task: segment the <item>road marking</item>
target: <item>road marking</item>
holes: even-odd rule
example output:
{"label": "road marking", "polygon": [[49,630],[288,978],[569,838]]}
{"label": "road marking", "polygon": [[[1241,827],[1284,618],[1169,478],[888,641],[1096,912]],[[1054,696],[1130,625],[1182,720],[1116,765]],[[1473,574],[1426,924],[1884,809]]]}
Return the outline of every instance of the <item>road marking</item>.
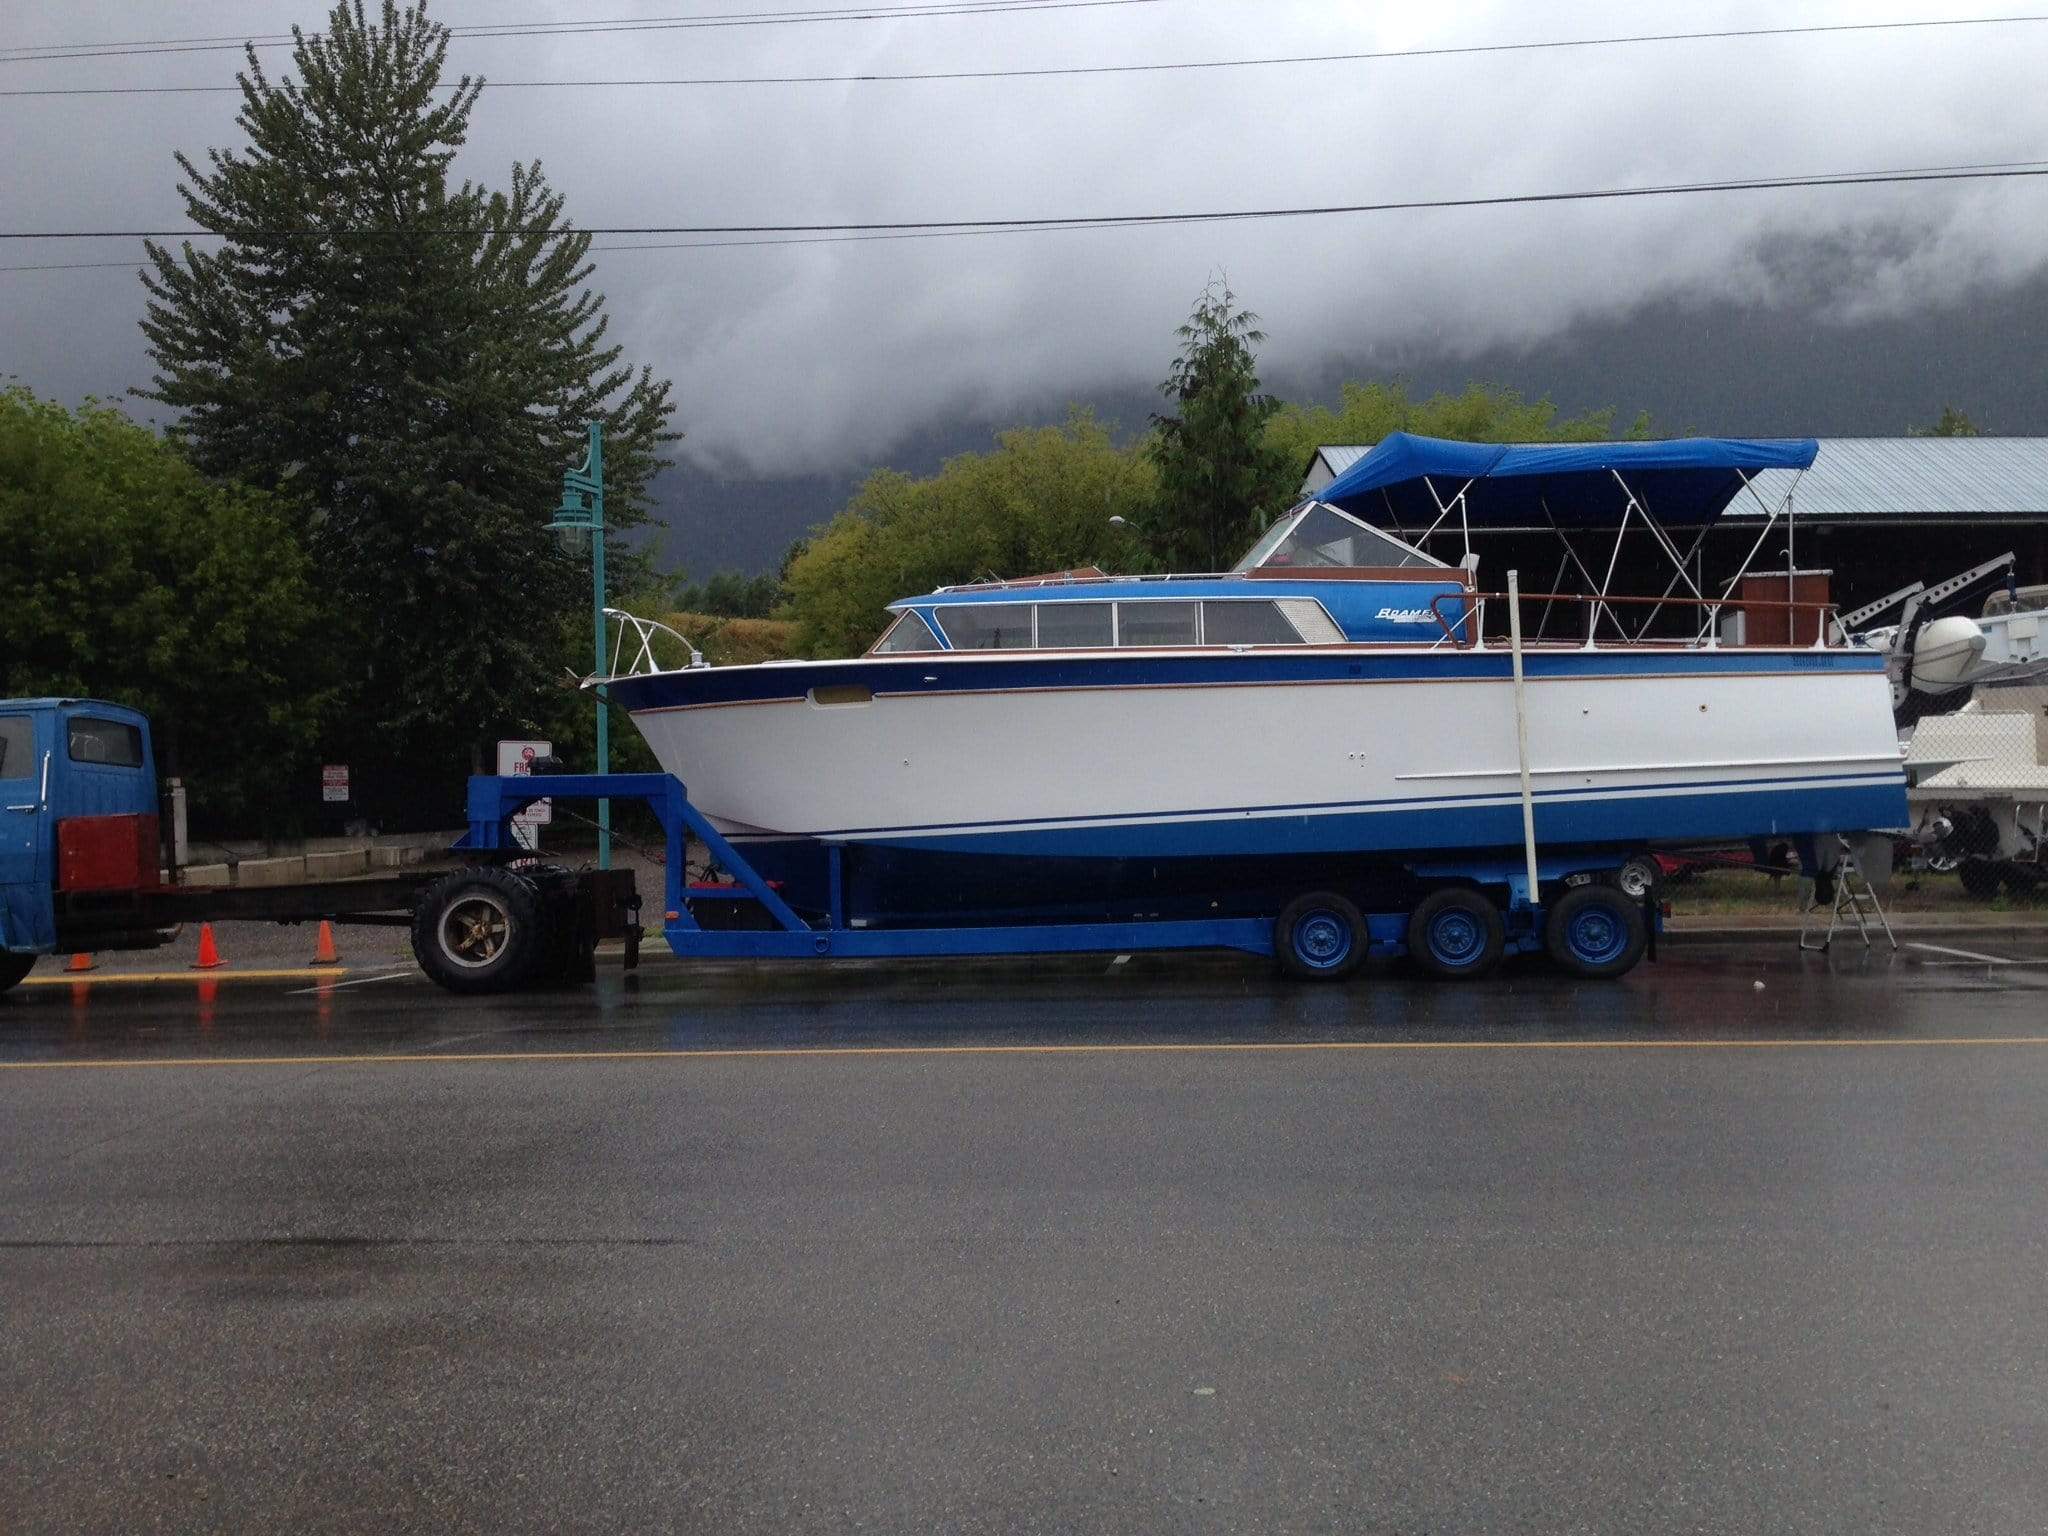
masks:
{"label": "road marking", "polygon": [[2016,962],[2005,957],[1986,954],[1917,941],[1908,941],[1908,947],[1929,952],[1953,956],[1966,960],[1994,964],[2012,964]]}
{"label": "road marking", "polygon": [[78,985],[137,984],[234,980],[276,980],[345,975],[346,969],[322,968],[294,968],[290,969],[221,970],[195,970],[148,973],[54,973],[42,976],[31,976],[19,984],[25,987],[45,987]]}
{"label": "road marking", "polygon": [[1754,1040],[1392,1041],[1157,1043],[1034,1045],[751,1047],[589,1051],[478,1052],[453,1054],[421,1052],[357,1055],[239,1056],[0,1062],[0,1073],[145,1068],[358,1066],[626,1062],[772,1058],[966,1056],[1041,1056],[1351,1052],[1489,1052],[1741,1050],[2048,1046],[2048,1035],[2035,1036],[1850,1039],[1771,1038]]}
{"label": "road marking", "polygon": [[379,974],[364,976],[348,981],[334,981],[324,985],[294,990],[284,995],[291,996],[306,996],[393,979],[415,973],[416,968],[408,965]]}

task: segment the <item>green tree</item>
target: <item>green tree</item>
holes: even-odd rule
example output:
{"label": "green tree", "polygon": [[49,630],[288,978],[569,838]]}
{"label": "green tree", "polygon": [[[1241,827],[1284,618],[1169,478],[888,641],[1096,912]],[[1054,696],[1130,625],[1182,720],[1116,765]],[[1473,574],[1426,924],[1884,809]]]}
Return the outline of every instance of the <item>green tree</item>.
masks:
{"label": "green tree", "polygon": [[1178,415],[1154,417],[1155,432],[1149,450],[1159,474],[1159,498],[1154,512],[1153,547],[1170,569],[1216,571],[1233,561],[1256,539],[1263,525],[1291,499],[1291,468],[1266,440],[1266,427],[1280,403],[1260,393],[1255,348],[1267,338],[1256,328],[1257,316],[1238,307],[1231,289],[1219,279],[1205,289],[1178,334],[1183,346],[1160,390],[1177,405]]}
{"label": "green tree", "polygon": [[1157,474],[1142,453],[1117,447],[1108,428],[1085,411],[1076,411],[1063,426],[1004,431],[992,452],[958,455],[925,480],[886,470],[871,475],[847,509],[807,540],[788,562],[785,580],[797,654],[840,655],[859,652],[880,633],[888,602],[945,585],[1002,575],[1011,577],[1096,564],[1121,570],[1144,565],[1145,551],[1131,530],[1145,526],[1157,488]]}
{"label": "green tree", "polygon": [[1982,435],[1981,429],[1966,415],[1952,405],[1944,404],[1941,416],[1932,428],[1910,428],[1908,435],[1930,437],[1977,437]]}
{"label": "green tree", "polygon": [[468,77],[441,87],[450,32],[417,5],[387,0],[373,23],[360,0],[342,0],[322,37],[294,31],[294,82],[272,83],[252,48],[240,77],[245,148],[210,151],[204,168],[180,153],[185,208],[198,226],[226,238],[218,249],[149,247],[145,332],[157,372],[146,395],[179,413],[173,433],[201,469],[273,491],[293,515],[344,620],[334,638],[351,684],[335,729],[352,753],[419,766],[449,784],[490,736],[541,711],[564,663],[562,618],[588,609],[587,567],[561,554],[544,528],[563,470],[582,457],[585,422],[606,422],[607,517],[615,530],[643,521],[646,489],[671,441],[669,384],[621,364],[621,348],[607,344],[603,299],[586,287],[588,236],[573,230],[537,162],[512,167],[509,191],[449,181],[482,82]]}
{"label": "green tree", "polygon": [[131,704],[151,716],[161,771],[185,776],[200,827],[241,832],[288,830],[294,819],[293,788],[311,782],[309,751],[326,696],[321,638],[327,620],[313,588],[309,562],[270,496],[239,486],[208,481],[164,442],[114,409],[91,403],[74,413],[20,389],[0,390],[0,585],[0,696],[85,695]]}
{"label": "green tree", "polygon": [[685,585],[676,593],[673,606],[679,610],[723,617],[760,619],[769,617],[782,598],[781,583],[777,577],[765,574],[750,578],[738,571],[728,570],[715,573],[704,582]]}
{"label": "green tree", "polygon": [[[1555,442],[1608,440],[1614,436],[1614,413],[1611,408],[1563,418],[1547,397],[1529,401],[1513,389],[1474,382],[1458,394],[1439,393],[1416,402],[1401,381],[1346,382],[1336,406],[1285,404],[1267,427],[1267,440],[1296,478],[1306,471],[1317,449],[1331,444],[1372,445],[1395,432],[1477,442]],[[1638,416],[1625,435],[1636,439],[1650,436],[1648,416]]]}

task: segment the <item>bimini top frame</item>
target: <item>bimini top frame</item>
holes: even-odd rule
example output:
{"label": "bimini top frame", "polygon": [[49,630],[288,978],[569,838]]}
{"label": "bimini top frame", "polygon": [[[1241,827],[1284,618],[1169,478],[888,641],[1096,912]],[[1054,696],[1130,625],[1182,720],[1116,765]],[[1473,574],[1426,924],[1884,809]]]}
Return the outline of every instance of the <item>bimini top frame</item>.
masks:
{"label": "bimini top frame", "polygon": [[[1714,439],[1554,444],[1490,444],[1457,442],[1399,433],[1391,435],[1320,491],[1319,500],[1359,517],[1387,517],[1402,537],[1419,546],[1455,519],[1469,566],[1473,531],[1554,533],[1564,551],[1558,581],[1574,566],[1594,601],[1589,611],[1589,641],[1604,616],[1624,641],[1644,637],[1660,611],[1653,605],[1632,637],[1607,602],[1624,538],[1636,524],[1651,537],[1674,571],[1658,601],[1675,596],[1682,585],[1694,603],[1709,603],[1693,568],[1706,534],[1734,500],[1746,494],[1767,514],[1763,530],[1715,602],[1730,596],[1783,516],[1789,552],[1795,478],[1775,507],[1756,495],[1753,478],[1760,470],[1810,468],[1819,449],[1815,440]],[[1610,530],[1615,534],[1603,575],[1596,578],[1571,538]],[[1683,550],[1677,532],[1692,534]]]}

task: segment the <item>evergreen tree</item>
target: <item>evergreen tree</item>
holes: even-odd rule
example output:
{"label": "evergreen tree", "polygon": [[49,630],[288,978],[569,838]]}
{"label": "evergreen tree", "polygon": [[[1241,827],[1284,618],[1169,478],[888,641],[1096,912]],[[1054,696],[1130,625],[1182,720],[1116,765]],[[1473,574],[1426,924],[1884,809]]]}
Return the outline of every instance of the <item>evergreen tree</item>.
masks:
{"label": "evergreen tree", "polygon": [[1254,348],[1267,338],[1256,328],[1257,316],[1239,308],[1227,284],[1217,279],[1205,289],[1178,334],[1183,347],[1160,391],[1179,406],[1178,416],[1155,416],[1151,455],[1159,470],[1159,500],[1150,534],[1156,553],[1169,569],[1215,571],[1229,565],[1253,543],[1269,518],[1289,502],[1291,468],[1267,441],[1266,426],[1280,405],[1260,392]]}
{"label": "evergreen tree", "polygon": [[145,331],[157,372],[146,395],[179,413],[173,433],[201,469],[272,491],[298,518],[316,569],[349,619],[335,639],[353,686],[334,733],[351,748],[459,774],[482,742],[538,718],[564,667],[563,621],[589,603],[588,566],[561,553],[545,529],[565,469],[581,459],[586,421],[606,422],[607,522],[616,530],[644,520],[645,491],[671,441],[669,384],[629,368],[606,336],[602,297],[587,289],[589,235],[573,231],[538,162],[513,166],[508,191],[449,181],[483,82],[467,76],[441,89],[450,32],[419,4],[385,0],[374,22],[360,0],[341,0],[321,37],[294,30],[294,81],[272,82],[251,48],[240,78],[245,149],[210,151],[205,168],[180,153],[181,191],[193,222],[225,239],[219,249],[149,247]]}
{"label": "evergreen tree", "polygon": [[1966,414],[1949,404],[1944,404],[1940,418],[1932,428],[1913,427],[1908,430],[1908,436],[1955,437],[1976,437],[1982,435],[1982,431]]}

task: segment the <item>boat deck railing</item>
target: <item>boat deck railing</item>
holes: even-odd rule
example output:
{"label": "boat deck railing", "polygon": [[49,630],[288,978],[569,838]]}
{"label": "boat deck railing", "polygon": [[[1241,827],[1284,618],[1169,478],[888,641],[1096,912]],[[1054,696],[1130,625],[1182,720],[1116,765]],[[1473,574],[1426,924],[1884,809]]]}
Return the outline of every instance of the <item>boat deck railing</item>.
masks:
{"label": "boat deck railing", "polygon": [[[1441,593],[1430,601],[1429,609],[1443,633],[1431,648],[1486,649],[1486,605],[1520,602],[1524,647],[1598,649],[1604,645],[1704,649],[1801,646],[1815,650],[1842,649],[1850,643],[1838,621],[1838,604],[1728,597],[1709,599],[1521,592],[1515,594],[1492,592]],[[1723,612],[1785,614],[1785,639],[1781,641],[1723,640],[1721,626]],[[1666,611],[1702,615],[1702,621],[1688,633],[1652,636],[1648,629]],[[1579,638],[1552,637],[1548,632],[1554,612],[1575,607],[1581,611],[1581,621],[1566,628]],[[1803,614],[1813,614],[1814,638],[1810,641],[1792,638],[1801,632]],[[1645,613],[1633,632],[1623,621],[1622,610]],[[1602,619],[1612,626],[1612,638],[1601,640]],[[1537,621],[1532,632],[1528,612],[1537,609]],[[1506,643],[1506,635],[1495,635],[1494,643]],[[1446,604],[1461,605],[1447,613]]]}

